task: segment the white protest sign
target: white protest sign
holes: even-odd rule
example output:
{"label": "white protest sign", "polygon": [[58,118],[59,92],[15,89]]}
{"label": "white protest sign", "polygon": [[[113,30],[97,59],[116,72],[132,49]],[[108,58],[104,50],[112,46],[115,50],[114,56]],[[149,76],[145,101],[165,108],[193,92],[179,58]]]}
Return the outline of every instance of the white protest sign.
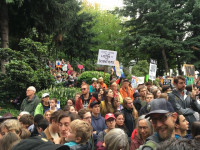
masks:
{"label": "white protest sign", "polygon": [[137,77],[138,79],[138,86],[140,84],[144,84],[144,77]]}
{"label": "white protest sign", "polygon": [[157,65],[155,64],[150,64],[149,71],[149,79],[151,80],[155,80],[156,78]]}
{"label": "white protest sign", "polygon": [[117,54],[117,51],[104,50],[100,49],[99,48],[98,59],[97,64],[102,65],[115,66],[114,62],[115,62]]}
{"label": "white protest sign", "polygon": [[62,68],[63,71],[67,71],[68,69],[68,68],[67,64],[64,64]]}

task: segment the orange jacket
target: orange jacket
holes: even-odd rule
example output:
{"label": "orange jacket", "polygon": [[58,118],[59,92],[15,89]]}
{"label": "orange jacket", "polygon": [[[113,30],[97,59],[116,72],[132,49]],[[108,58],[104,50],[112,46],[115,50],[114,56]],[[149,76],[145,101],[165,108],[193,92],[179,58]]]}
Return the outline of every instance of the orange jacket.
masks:
{"label": "orange jacket", "polygon": [[[134,100],[133,93],[134,95],[134,90],[132,88],[128,87],[127,91],[126,90],[125,88],[120,88],[120,90],[119,91],[123,99],[127,97],[129,97],[133,100]],[[127,92],[128,91],[128,94]]]}
{"label": "orange jacket", "polygon": [[100,83],[101,88],[107,89],[107,85],[104,83]]}

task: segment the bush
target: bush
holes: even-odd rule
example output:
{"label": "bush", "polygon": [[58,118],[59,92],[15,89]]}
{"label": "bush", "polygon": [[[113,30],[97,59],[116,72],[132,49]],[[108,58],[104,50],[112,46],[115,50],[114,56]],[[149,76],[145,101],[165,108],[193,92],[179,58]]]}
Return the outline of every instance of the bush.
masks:
{"label": "bush", "polygon": [[[97,78],[98,79],[100,77],[104,77],[104,72],[92,71],[86,71],[84,72],[79,76],[78,81],[79,86],[80,85],[82,81],[83,80],[84,80],[89,84],[93,83],[92,82],[92,78]],[[105,82],[108,86],[109,84],[110,78],[110,74],[106,73],[105,72],[104,84]]]}
{"label": "bush", "polygon": [[17,117],[19,113],[19,110],[18,110],[14,108],[9,108],[5,109],[1,109],[0,112],[0,116],[2,116],[7,113],[11,113],[13,115],[11,116]]}
{"label": "bush", "polygon": [[61,108],[63,108],[66,104],[66,100],[68,100],[70,98],[74,98],[76,93],[80,93],[80,88],[73,88],[57,87],[52,87],[50,88],[45,90],[39,91],[36,95],[40,98],[41,98],[43,93],[48,93],[50,94],[50,98],[55,98],[60,101]]}

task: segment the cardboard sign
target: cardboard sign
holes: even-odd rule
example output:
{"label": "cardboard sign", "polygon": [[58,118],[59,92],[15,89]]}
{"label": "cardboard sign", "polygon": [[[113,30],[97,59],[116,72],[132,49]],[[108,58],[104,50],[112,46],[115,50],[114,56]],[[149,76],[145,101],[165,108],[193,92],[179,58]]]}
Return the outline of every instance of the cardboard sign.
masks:
{"label": "cardboard sign", "polygon": [[195,84],[194,81],[194,77],[187,77],[186,80],[186,85],[194,85]]}
{"label": "cardboard sign", "polygon": [[83,69],[83,65],[80,65],[79,63],[78,67],[80,70]]}
{"label": "cardboard sign", "polygon": [[145,79],[145,77],[140,77],[132,76],[131,83],[132,87],[135,88],[140,84],[143,84]]}
{"label": "cardboard sign", "polygon": [[67,71],[68,69],[68,68],[67,64],[64,64],[62,68],[63,71]]}
{"label": "cardboard sign", "polygon": [[171,83],[171,79],[163,79],[163,85],[170,85]]}
{"label": "cardboard sign", "polygon": [[56,68],[62,68],[62,62],[58,60],[56,62]]}
{"label": "cardboard sign", "polygon": [[116,75],[119,77],[121,77],[121,73],[119,63],[119,61],[116,61],[114,62],[116,70]]}
{"label": "cardboard sign", "polygon": [[185,70],[185,75],[188,77],[195,77],[195,69],[194,65],[185,64],[184,66]]}
{"label": "cardboard sign", "polygon": [[116,61],[117,51],[104,50],[100,49],[99,48],[98,59],[97,64],[102,65],[115,66],[114,62]]}
{"label": "cardboard sign", "polygon": [[155,80],[156,78],[157,65],[155,64],[150,63],[149,72],[149,79],[151,80]]}

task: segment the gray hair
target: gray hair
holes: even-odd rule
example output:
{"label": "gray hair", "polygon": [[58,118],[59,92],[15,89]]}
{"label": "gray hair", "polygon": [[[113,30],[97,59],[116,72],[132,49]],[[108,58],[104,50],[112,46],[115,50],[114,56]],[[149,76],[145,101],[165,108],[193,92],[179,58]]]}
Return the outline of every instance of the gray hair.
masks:
{"label": "gray hair", "polygon": [[[139,121],[144,120],[145,120],[150,131],[150,135],[154,134],[153,133],[153,129],[152,124],[149,120],[149,118],[145,118],[145,115],[141,115],[143,116],[138,117],[136,125],[137,131],[139,130]],[[141,137],[139,133],[137,134],[139,138],[140,140],[141,138]]]}
{"label": "gray hair", "polygon": [[118,128],[114,128],[105,135],[104,139],[106,147],[106,149],[110,150],[111,149],[116,150],[120,149],[129,150],[129,144],[127,135],[122,129]]}
{"label": "gray hair", "polygon": [[35,92],[36,92],[36,88],[34,86],[30,86],[26,89],[29,89]]}

